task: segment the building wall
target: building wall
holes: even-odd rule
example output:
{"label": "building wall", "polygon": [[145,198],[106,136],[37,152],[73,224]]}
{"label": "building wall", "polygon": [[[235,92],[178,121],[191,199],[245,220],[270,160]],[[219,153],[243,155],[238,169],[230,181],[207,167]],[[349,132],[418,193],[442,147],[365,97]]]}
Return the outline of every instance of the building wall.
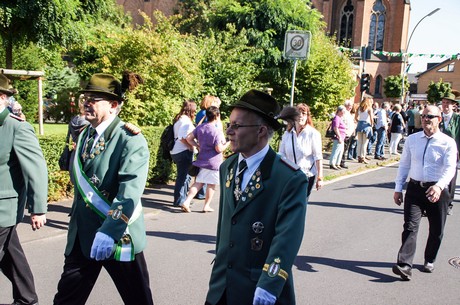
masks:
{"label": "building wall", "polygon": [[173,14],[178,0],[117,0],[117,4],[123,6],[124,10],[131,15],[133,19],[133,23],[142,25],[144,21],[142,17],[139,13],[139,10],[145,12],[148,16],[152,17],[155,10],[158,10],[162,12],[167,16],[169,16]]}
{"label": "building wall", "polygon": [[[418,78],[417,93],[420,94],[426,93],[426,92],[431,81],[438,82],[441,78],[443,82],[447,82],[451,84],[452,88],[456,90],[460,90],[460,61],[456,60],[448,60],[443,62],[429,70],[423,73],[419,74]],[[437,71],[450,64],[454,64],[454,70],[451,72]]]}
{"label": "building wall", "polygon": [[[383,0],[382,2],[386,9],[386,19],[384,33],[384,38],[383,51],[392,52],[399,52],[406,49],[408,34],[410,11],[410,5],[407,0]],[[375,0],[352,0],[351,2],[354,7],[353,31],[351,44],[354,49],[360,49],[361,46],[368,45],[372,10]],[[401,74],[402,68],[402,59],[397,57],[381,56],[376,56],[372,55],[371,59],[367,60],[365,64],[362,60],[359,60],[358,80],[361,73],[365,72],[371,74],[370,94],[375,94],[375,80],[379,74],[384,79],[388,76]],[[312,6],[321,12],[327,25],[327,35],[335,35],[339,32],[341,15],[342,9],[346,4],[348,0],[312,0]],[[383,83],[382,81],[381,96],[374,96],[378,100],[385,100],[383,93]],[[359,101],[360,93],[355,97],[355,101]]]}

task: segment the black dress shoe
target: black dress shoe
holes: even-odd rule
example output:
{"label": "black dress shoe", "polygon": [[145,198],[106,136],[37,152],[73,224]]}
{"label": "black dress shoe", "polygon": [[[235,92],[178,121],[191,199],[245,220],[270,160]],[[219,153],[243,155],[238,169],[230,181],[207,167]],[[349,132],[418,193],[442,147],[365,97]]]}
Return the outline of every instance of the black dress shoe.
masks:
{"label": "black dress shoe", "polygon": [[330,169],[338,170],[338,168],[334,165],[330,165]]}
{"label": "black dress shoe", "polygon": [[392,269],[393,273],[400,276],[402,280],[407,281],[411,280],[412,273],[412,269],[411,267],[407,265],[403,266],[397,264],[395,265],[394,265]]}
{"label": "black dress shoe", "polygon": [[340,167],[346,169],[348,169],[348,166],[343,163],[344,164],[340,164]]}

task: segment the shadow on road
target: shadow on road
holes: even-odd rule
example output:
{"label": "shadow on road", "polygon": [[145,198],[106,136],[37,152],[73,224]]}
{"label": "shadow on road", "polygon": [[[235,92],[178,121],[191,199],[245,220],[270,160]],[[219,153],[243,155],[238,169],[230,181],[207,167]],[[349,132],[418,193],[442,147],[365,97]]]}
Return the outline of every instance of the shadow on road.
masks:
{"label": "shadow on road", "polygon": [[403,214],[403,212],[402,208],[382,208],[373,206],[363,205],[346,204],[333,202],[317,202],[311,201],[307,204],[309,205],[313,205],[332,208],[343,208],[352,209],[369,210],[379,212],[386,212],[390,213]]}
{"label": "shadow on road", "polygon": [[152,236],[169,239],[172,239],[180,241],[191,241],[203,243],[208,244],[215,244],[216,240],[215,236],[199,234],[192,234],[182,233],[170,232],[154,231],[156,232],[150,231],[145,232],[148,236]]}
{"label": "shadow on road", "polygon": [[300,271],[313,272],[320,272],[319,270],[314,268],[315,264],[328,266],[333,267],[339,269],[346,270],[374,278],[371,282],[388,283],[400,281],[400,278],[398,277],[368,269],[366,268],[383,268],[391,274],[391,269],[394,264],[395,263],[372,262],[355,261],[345,260],[341,260],[330,258],[323,257],[303,256],[297,256],[295,260],[294,264]]}

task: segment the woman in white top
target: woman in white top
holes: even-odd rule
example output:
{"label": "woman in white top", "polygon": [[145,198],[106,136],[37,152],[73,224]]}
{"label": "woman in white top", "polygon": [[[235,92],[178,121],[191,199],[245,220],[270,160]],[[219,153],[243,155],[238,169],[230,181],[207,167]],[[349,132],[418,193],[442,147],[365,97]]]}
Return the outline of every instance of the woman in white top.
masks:
{"label": "woman in white top", "polygon": [[294,129],[292,126],[283,134],[279,150],[279,154],[283,157],[297,164],[309,179],[307,194],[307,198],[309,197],[316,177],[316,189],[319,190],[322,186],[323,181],[322,164],[322,143],[320,133],[313,127],[313,123],[309,106],[302,103],[296,106],[296,109],[301,113],[299,118],[294,124]]}
{"label": "woman in white top", "polygon": [[186,140],[187,135],[195,129],[193,122],[196,112],[196,105],[194,101],[190,100],[184,101],[180,111],[175,118],[173,127],[174,131],[175,143],[173,148],[170,153],[173,161],[177,167],[177,175],[174,190],[174,197],[173,206],[180,206],[186,199],[189,189],[189,185],[191,178],[188,174],[189,167],[191,166],[193,159],[193,147]]}
{"label": "woman in white top", "polygon": [[357,154],[359,163],[368,163],[366,159],[367,148],[369,140],[373,132],[372,127],[374,120],[374,116],[372,107],[373,99],[369,97],[365,97],[359,106],[358,110],[355,114],[355,118],[358,123],[357,124],[356,133],[357,131]]}

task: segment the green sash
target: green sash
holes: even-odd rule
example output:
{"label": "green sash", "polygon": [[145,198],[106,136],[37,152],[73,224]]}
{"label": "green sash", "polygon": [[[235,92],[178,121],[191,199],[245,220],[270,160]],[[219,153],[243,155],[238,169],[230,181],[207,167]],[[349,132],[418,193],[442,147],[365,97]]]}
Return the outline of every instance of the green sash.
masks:
{"label": "green sash", "polygon": [[[109,201],[98,189],[91,181],[83,170],[82,162],[79,154],[81,150],[81,142],[84,136],[80,136],[78,140],[73,165],[73,170],[75,178],[75,184],[84,201],[91,209],[93,211],[103,219],[105,220],[110,211],[111,204]],[[131,217],[128,222],[128,225],[122,237],[117,243],[114,256],[115,260],[120,261],[134,261],[134,249],[132,239],[129,230],[129,225],[136,221],[142,213],[142,203],[139,201],[135,208]]]}

